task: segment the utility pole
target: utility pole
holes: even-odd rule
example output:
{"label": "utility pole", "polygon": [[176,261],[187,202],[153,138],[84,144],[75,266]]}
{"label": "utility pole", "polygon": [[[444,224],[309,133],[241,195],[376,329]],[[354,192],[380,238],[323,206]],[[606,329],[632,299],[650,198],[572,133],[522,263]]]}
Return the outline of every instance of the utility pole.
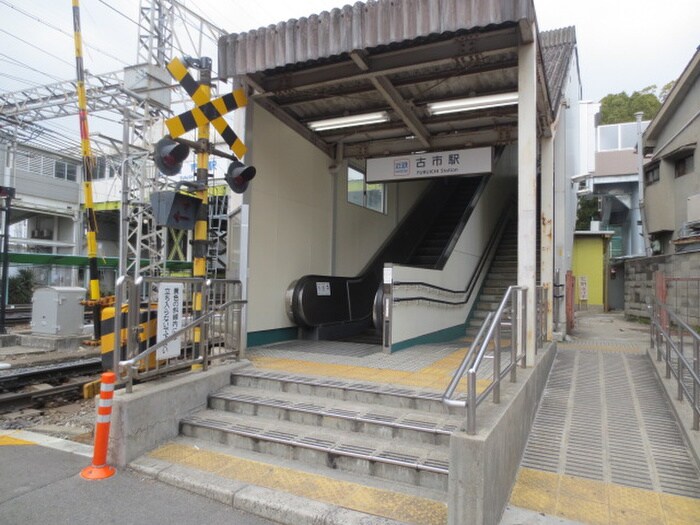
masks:
{"label": "utility pole", "polygon": [[9,260],[9,232],[11,212],[11,202],[15,195],[15,188],[10,187],[0,186],[0,198],[4,198],[5,204],[0,209],[3,213],[2,255],[0,283],[0,334],[6,334],[6,307],[8,299],[8,282]]}

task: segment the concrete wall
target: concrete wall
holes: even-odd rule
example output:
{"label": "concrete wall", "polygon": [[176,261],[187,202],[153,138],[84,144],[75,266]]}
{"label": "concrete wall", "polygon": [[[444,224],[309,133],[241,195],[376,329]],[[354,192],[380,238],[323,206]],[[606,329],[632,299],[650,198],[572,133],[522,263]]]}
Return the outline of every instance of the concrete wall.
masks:
{"label": "concrete wall", "polygon": [[509,498],[543,390],[556,353],[555,343],[551,343],[544,351],[540,351],[536,366],[528,369],[518,369],[518,379],[515,384],[507,382],[501,384],[501,404],[493,405],[490,399],[485,400],[477,409],[477,431],[474,436],[461,431],[453,433],[450,439],[450,467],[448,497],[448,525],[496,525],[500,520]]}
{"label": "concrete wall", "polygon": [[248,361],[242,361],[233,365],[218,366],[201,373],[170,376],[160,380],[134,386],[133,392],[128,394],[122,389],[114,392],[109,442],[108,463],[118,467],[122,467],[157,446],[178,436],[180,420],[189,413],[205,407],[210,393],[230,384],[230,376],[233,371],[248,365]]}
{"label": "concrete wall", "polygon": [[625,315],[629,317],[649,319],[646,299],[654,296],[654,272],[659,271],[663,272],[666,277],[677,278],[693,278],[697,280],[687,282],[669,283],[667,299],[667,304],[684,320],[694,326],[700,326],[700,252],[691,252],[632,259],[625,261]]}
{"label": "concrete wall", "polygon": [[[421,281],[452,290],[464,290],[469,281],[496,225],[509,201],[507,197],[516,191],[515,178],[515,148],[508,148],[487,185],[455,247],[443,271],[393,265],[393,281]],[[392,312],[392,344],[402,346],[400,343],[419,339],[432,334],[437,337],[438,332],[463,326],[478,294],[473,294],[470,302],[464,305],[456,306],[441,305],[423,301],[395,303]],[[465,296],[432,291],[424,287],[396,287],[394,298],[422,295],[450,301],[461,301]]]}
{"label": "concrete wall", "polygon": [[249,108],[251,125],[246,136],[246,143],[250,149],[245,161],[257,168],[257,174],[245,196],[250,206],[250,222],[248,306],[248,333],[292,326],[285,313],[285,292],[292,281],[306,274],[329,274],[331,270],[331,249],[333,181],[328,169],[332,161],[317,149],[260,107],[254,105]]}

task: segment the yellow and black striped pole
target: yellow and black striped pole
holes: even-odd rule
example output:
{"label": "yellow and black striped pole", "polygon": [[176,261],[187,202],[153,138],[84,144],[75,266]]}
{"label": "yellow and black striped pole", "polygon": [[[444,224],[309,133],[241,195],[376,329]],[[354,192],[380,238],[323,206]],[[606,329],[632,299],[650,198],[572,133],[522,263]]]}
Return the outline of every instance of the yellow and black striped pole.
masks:
{"label": "yellow and black striped pole", "polygon": [[[197,127],[197,139],[204,147],[199,149],[197,153],[197,163],[196,180],[201,186],[197,191],[196,196],[202,200],[195,223],[193,244],[193,277],[205,280],[207,275],[208,231],[208,185],[209,163],[210,128],[209,121]],[[208,103],[211,98],[211,62],[207,59],[202,59],[206,61],[200,71],[200,88],[203,92],[201,97]],[[194,306],[194,318],[199,317],[203,309],[201,289],[195,292],[193,300]],[[198,325],[194,330],[195,356],[199,357],[201,353],[201,329]]]}
{"label": "yellow and black striped pole", "polygon": [[80,15],[79,0],[72,0],[75,52],[76,61],[78,102],[82,157],[83,161],[83,185],[85,204],[87,228],[87,244],[89,267],[89,277],[90,283],[89,288],[90,304],[93,308],[94,344],[98,344],[101,337],[100,326],[100,292],[97,262],[97,244],[96,240],[97,226],[92,190],[93,170],[95,166],[95,160],[92,154],[89,133],[87,114],[87,100],[85,87],[82,51],[82,41],[80,27]]}

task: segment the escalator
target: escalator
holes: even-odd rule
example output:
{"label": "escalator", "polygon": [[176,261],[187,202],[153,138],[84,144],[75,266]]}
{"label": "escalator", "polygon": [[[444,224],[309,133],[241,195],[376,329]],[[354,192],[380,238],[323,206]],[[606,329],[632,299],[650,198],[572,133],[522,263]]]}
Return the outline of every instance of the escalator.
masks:
{"label": "escalator", "polygon": [[286,303],[288,317],[300,327],[300,336],[305,339],[353,340],[358,342],[379,343],[379,334],[374,327],[375,311],[381,311],[381,287],[385,262],[434,269],[443,269],[488,180],[487,175],[478,177],[446,178],[433,182],[357,277],[306,275],[291,284],[287,292]]}

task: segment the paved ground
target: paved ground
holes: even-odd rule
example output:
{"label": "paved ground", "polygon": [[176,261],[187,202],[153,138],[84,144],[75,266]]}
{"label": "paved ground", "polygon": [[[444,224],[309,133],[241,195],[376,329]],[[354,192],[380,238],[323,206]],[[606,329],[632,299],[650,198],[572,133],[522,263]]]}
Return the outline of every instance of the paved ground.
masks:
{"label": "paved ground", "polygon": [[235,510],[224,504],[143,477],[131,471],[120,471],[108,480],[88,481],[79,476],[79,472],[90,463],[92,447],[20,431],[0,431],[0,523],[6,525],[51,524],[55,525],[134,524],[177,524],[182,525],[204,523],[208,525],[273,525],[270,521]]}

